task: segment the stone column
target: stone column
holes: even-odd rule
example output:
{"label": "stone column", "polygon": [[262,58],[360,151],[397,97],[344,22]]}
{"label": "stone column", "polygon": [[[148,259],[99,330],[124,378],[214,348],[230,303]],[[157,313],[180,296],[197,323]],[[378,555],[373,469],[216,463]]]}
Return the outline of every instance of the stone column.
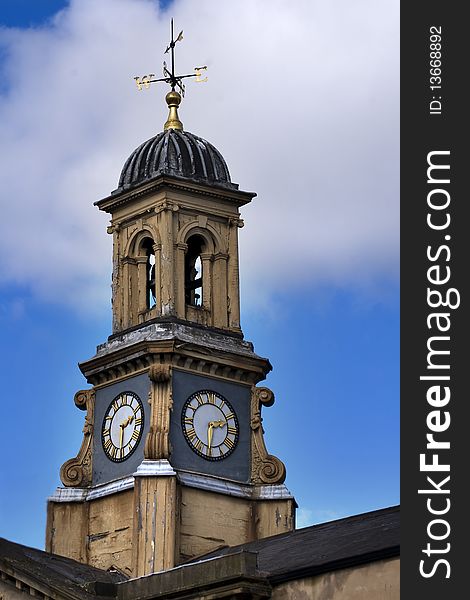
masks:
{"label": "stone column", "polygon": [[175,281],[176,312],[178,317],[184,319],[186,315],[185,314],[185,256],[188,247],[186,243],[178,243],[176,246],[176,258]]}
{"label": "stone column", "polygon": [[176,537],[177,533],[176,521],[177,499],[176,475],[166,459],[157,461],[143,461],[135,474],[134,499],[133,557],[132,572],[134,577],[139,577],[174,567],[176,560],[176,553],[178,549]]}
{"label": "stone column", "polygon": [[239,278],[238,238],[238,228],[243,226],[243,220],[236,218],[229,219],[229,249],[228,276],[228,289],[229,305],[228,324],[230,328],[240,329],[240,301]]}
{"label": "stone column", "polygon": [[148,260],[146,256],[140,256],[136,258],[137,268],[137,307],[138,323],[142,322],[141,315],[148,309],[147,302],[147,260]]}
{"label": "stone column", "polygon": [[173,211],[173,207],[169,203],[165,201],[159,214],[160,219],[159,230],[161,234],[161,287],[162,294],[161,303],[161,312],[163,316],[175,314],[175,286],[174,259]]}
{"label": "stone column", "polygon": [[119,311],[118,320],[120,324],[120,328],[124,329],[131,325],[133,312],[132,307],[133,294],[132,293],[132,271],[135,266],[135,260],[129,257],[122,258],[122,282],[121,286],[122,300],[122,305],[121,303],[122,311]]}
{"label": "stone column", "polygon": [[120,316],[123,310],[122,303],[122,278],[120,258],[120,229],[116,224],[108,227],[108,233],[113,235],[113,261],[112,284],[112,314],[113,318],[112,329],[114,333],[120,329]]}
{"label": "stone column", "polygon": [[214,326],[224,328],[226,328],[228,324],[227,317],[227,268],[228,254],[219,253],[214,256],[213,277],[213,308]]}

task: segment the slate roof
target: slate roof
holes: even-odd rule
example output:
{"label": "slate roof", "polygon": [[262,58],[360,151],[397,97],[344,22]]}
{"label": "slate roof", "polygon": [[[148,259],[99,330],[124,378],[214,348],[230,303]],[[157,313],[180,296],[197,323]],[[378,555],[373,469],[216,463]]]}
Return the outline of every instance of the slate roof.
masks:
{"label": "slate roof", "polygon": [[[273,583],[309,576],[341,568],[345,568],[377,560],[398,556],[400,544],[399,538],[400,506],[395,506],[304,528],[233,547],[225,547],[197,558],[198,561],[244,551],[254,552],[258,554],[258,569]],[[196,559],[187,562],[192,564]]]}
{"label": "slate roof", "polygon": [[40,589],[49,589],[64,596],[80,600],[89,600],[108,596],[114,589],[113,584],[126,580],[124,576],[116,572],[112,573],[83,564],[74,560],[25,546],[0,538],[0,569],[12,577],[17,577],[27,582],[34,588],[36,583]]}

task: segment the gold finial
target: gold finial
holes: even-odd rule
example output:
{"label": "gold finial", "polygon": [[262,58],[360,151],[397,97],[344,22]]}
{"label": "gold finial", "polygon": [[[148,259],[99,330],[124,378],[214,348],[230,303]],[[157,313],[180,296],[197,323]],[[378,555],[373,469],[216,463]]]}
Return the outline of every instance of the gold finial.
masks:
{"label": "gold finial", "polygon": [[[202,71],[206,71],[208,66],[194,67],[195,74],[175,75],[175,67],[174,50],[176,43],[182,41],[183,37],[183,30],[179,33],[176,39],[174,37],[174,30],[173,19],[171,19],[171,40],[164,53],[171,52],[171,72],[168,68],[166,62],[163,62],[163,78],[155,79],[155,74],[152,73],[141,77],[134,77],[138,89],[142,90],[143,88],[148,89],[152,83],[160,82],[164,82],[170,85],[172,89],[166,96],[166,101],[169,108],[169,116],[164,126],[165,131],[169,129],[183,130],[183,124],[179,119],[177,110],[181,102],[182,97],[184,97],[185,87],[182,80],[189,78],[195,78],[195,82],[206,82],[208,77],[202,78]],[[181,93],[175,90],[176,87]]]}
{"label": "gold finial", "polygon": [[177,110],[181,102],[181,95],[177,91],[171,90],[173,91],[168,92],[165,99],[169,108],[169,115],[167,120],[164,126],[164,130],[172,129],[179,130],[183,130],[183,124],[179,119]]}

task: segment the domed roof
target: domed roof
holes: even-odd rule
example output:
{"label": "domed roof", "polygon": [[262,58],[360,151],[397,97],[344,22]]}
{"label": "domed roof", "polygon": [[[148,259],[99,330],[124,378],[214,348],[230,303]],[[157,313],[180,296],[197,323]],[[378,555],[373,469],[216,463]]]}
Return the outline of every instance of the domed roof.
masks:
{"label": "domed roof", "polygon": [[119,182],[120,189],[134,186],[162,175],[170,175],[202,183],[214,184],[232,188],[239,188],[236,184],[232,183],[226,163],[219,151],[211,144],[205,140],[189,132],[171,128],[142,143],[130,156],[123,167]]}

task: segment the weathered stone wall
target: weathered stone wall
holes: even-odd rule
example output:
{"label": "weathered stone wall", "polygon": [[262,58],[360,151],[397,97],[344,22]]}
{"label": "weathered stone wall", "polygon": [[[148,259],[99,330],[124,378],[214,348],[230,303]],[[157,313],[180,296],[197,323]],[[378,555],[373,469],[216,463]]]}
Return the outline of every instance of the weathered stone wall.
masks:
{"label": "weathered stone wall", "polygon": [[361,566],[329,572],[322,575],[286,582],[275,587],[272,593],[272,600],[400,600],[400,591],[399,558],[379,561]]}
{"label": "weathered stone wall", "polygon": [[49,502],[48,507],[48,518],[46,544],[46,550],[55,554],[68,557],[76,560],[106,570],[113,565],[131,575],[132,555],[132,525],[134,500],[132,489],[119,493],[94,500],[90,502],[69,502],[65,503]]}
{"label": "weathered stone wall", "polygon": [[180,562],[209,552],[223,545],[233,546],[280,533],[291,531],[293,522],[292,517],[293,511],[292,500],[252,501],[199,490],[187,487],[181,487],[180,528]]}

